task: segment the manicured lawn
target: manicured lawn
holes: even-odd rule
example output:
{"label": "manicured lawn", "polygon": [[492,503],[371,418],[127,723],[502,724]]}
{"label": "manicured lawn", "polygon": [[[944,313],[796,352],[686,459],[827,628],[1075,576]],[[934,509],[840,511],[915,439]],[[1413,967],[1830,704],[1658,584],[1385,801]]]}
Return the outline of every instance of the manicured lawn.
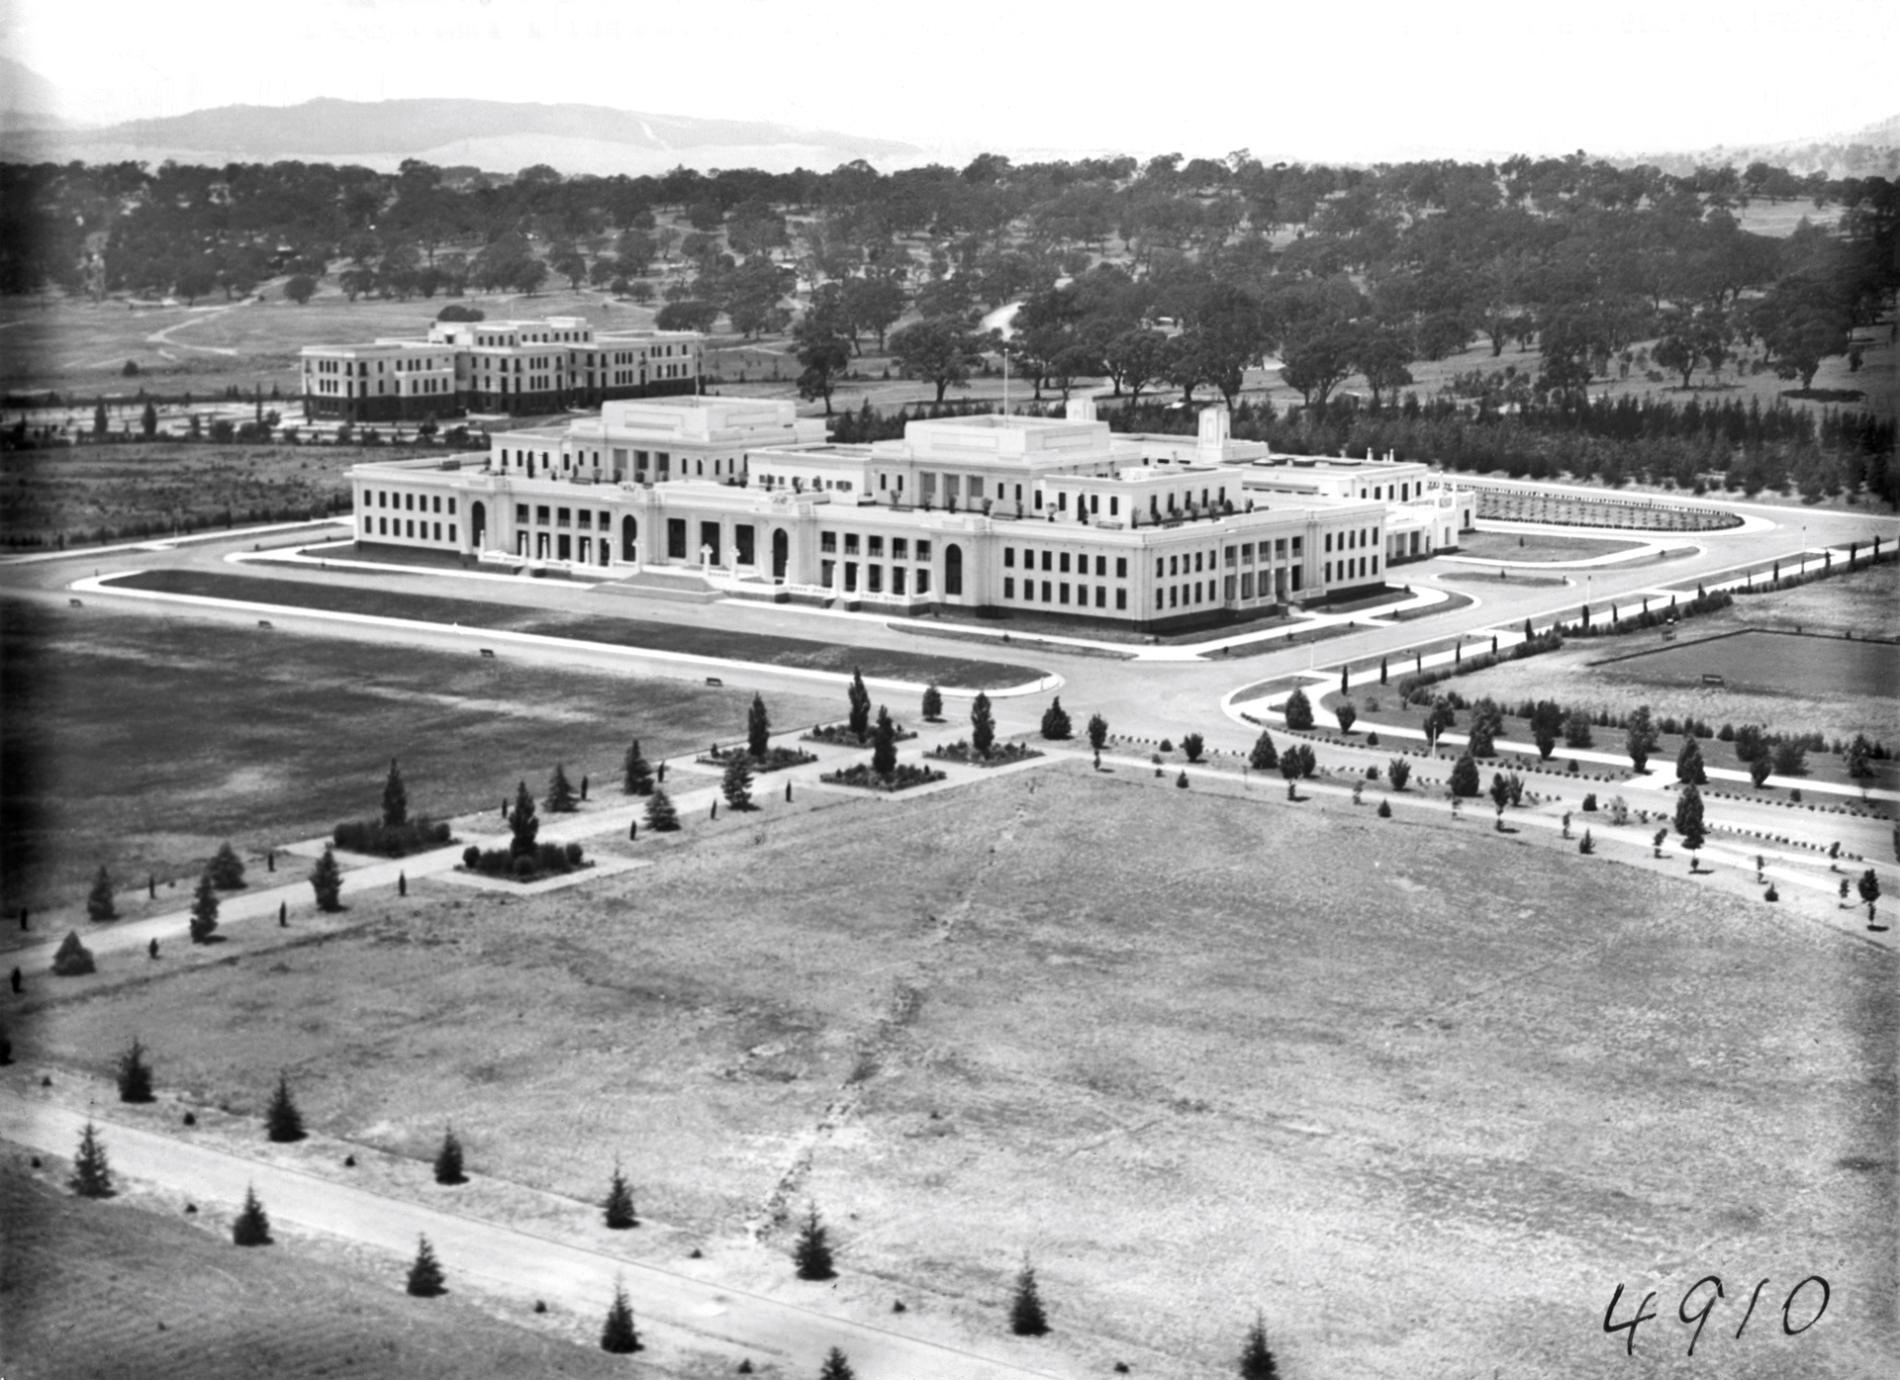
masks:
{"label": "manicured lawn", "polygon": [[630,647],[651,647],[679,653],[812,669],[937,684],[947,688],[996,689],[1035,680],[1044,673],[1018,665],[884,649],[606,615],[556,614],[474,600],[407,594],[343,584],[335,585],[187,570],[148,571],[118,582],[125,587],[350,613],[449,623]]}
{"label": "manicured lawn", "polygon": [[1870,697],[1892,692],[1900,681],[1900,645],[1770,631],[1748,631],[1692,641],[1681,641],[1609,663],[1617,673],[1666,689],[1701,684],[1705,675],[1721,675],[1726,685],[1744,693],[1806,695],[1822,687],[1847,696]]}
{"label": "manicured lawn", "polygon": [[1643,548],[1644,542],[1541,533],[1514,533],[1473,530],[1459,535],[1459,553],[1479,558],[1531,563],[1583,560]]}
{"label": "manicured lawn", "polygon": [[[596,791],[616,792],[624,748],[636,735],[651,762],[742,735],[752,693],[666,680],[643,680],[321,638],[277,637],[264,650],[252,632],[188,620],[166,621],[89,609],[82,621],[13,601],[0,602],[0,661],[5,677],[3,886],[6,906],[79,905],[93,871],[103,862],[124,887],[158,876],[161,904],[180,905],[165,879],[191,877],[224,839],[253,854],[294,839],[328,833],[337,821],[376,814],[390,757],[400,758],[412,812],[442,817],[492,808],[523,778],[538,796],[557,761],[576,785],[588,773]],[[772,696],[771,713],[788,726],[836,715],[837,699]]]}

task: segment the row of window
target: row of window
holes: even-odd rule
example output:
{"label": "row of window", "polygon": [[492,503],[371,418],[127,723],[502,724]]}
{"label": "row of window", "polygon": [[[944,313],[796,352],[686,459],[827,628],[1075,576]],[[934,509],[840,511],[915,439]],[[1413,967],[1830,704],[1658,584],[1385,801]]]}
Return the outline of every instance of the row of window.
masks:
{"label": "row of window", "polygon": [[[914,559],[906,553],[911,545],[911,539],[893,536],[890,540],[890,555],[893,560]],[[865,554],[872,558],[884,557],[885,538],[880,534],[871,534],[865,540]],[[835,554],[838,550],[839,534],[833,531],[820,531],[820,553]],[[843,551],[846,556],[860,555],[860,533],[848,532],[843,535]],[[931,560],[931,542],[919,538],[915,543],[915,561],[924,562]]]}
{"label": "row of window", "polygon": [[396,530],[393,535],[410,539],[443,541],[443,523],[420,522],[421,532],[418,537],[418,521],[411,519],[376,518],[376,535],[391,536],[391,522],[395,524]]}
{"label": "row of window", "polygon": [[[847,560],[842,567],[842,591],[848,594],[860,592],[860,570],[863,577],[863,592],[876,595],[885,593],[886,567],[874,564],[861,565]],[[905,596],[913,591],[918,597],[927,596],[931,589],[931,571],[927,568],[911,569],[901,566],[890,566],[888,570],[890,595]],[[823,559],[820,563],[820,586],[830,589],[839,571],[837,562]]]}
{"label": "row of window", "polygon": [[1355,529],[1345,532],[1325,534],[1324,550],[1329,553],[1337,549],[1341,551],[1370,547],[1377,544],[1377,528],[1370,527],[1363,529]]}
{"label": "row of window", "polygon": [[[1026,578],[1021,581],[1021,600],[1063,606],[1072,605],[1070,582],[1052,582],[1046,579],[1040,582],[1040,600],[1037,599],[1037,582]],[[1073,605],[1088,608],[1090,601],[1090,585],[1075,585]],[[1109,588],[1097,585],[1093,587],[1093,607],[1106,610],[1108,606]],[[1126,611],[1128,595],[1125,587],[1113,590],[1115,611]],[[1015,600],[1017,582],[1012,576],[1003,579],[1003,598]]]}
{"label": "row of window", "polygon": [[[444,512],[444,498],[440,495],[427,495],[419,496],[413,493],[397,493],[390,491],[370,491],[367,497],[366,506],[440,513]],[[453,517],[456,511],[456,500],[452,496],[447,499],[446,512]]]}
{"label": "row of window", "polygon": [[[1040,554],[1041,570],[1047,572],[1052,570],[1052,554],[1056,559],[1055,571],[1062,574],[1071,573],[1071,553],[1042,550]],[[1038,552],[1029,548],[1021,548],[1020,553],[1022,569],[1034,569]],[[1006,569],[1016,567],[1019,553],[1017,548],[1005,546],[1003,550],[1003,564]],[[1128,562],[1126,556],[1117,556],[1115,560],[1115,577],[1124,580],[1128,572]],[[1094,574],[1099,578],[1107,577],[1107,556],[1096,554]],[[1089,555],[1081,554],[1074,557],[1075,573],[1088,574]]]}
{"label": "row of window", "polygon": [[1379,559],[1377,555],[1325,563],[1323,579],[1330,585],[1333,581],[1336,567],[1340,581],[1364,578],[1377,575],[1379,567]]}
{"label": "row of window", "polygon": [[[533,508],[533,524],[544,527],[549,526],[552,514],[552,525],[560,527],[574,526],[584,530],[592,529],[594,522],[593,510],[583,509],[573,510],[567,507],[561,507],[550,509],[550,505],[539,505]],[[530,505],[518,503],[515,508],[515,520],[518,527],[530,524]],[[598,513],[598,526],[603,532],[611,529],[612,515],[609,511],[603,510]]]}

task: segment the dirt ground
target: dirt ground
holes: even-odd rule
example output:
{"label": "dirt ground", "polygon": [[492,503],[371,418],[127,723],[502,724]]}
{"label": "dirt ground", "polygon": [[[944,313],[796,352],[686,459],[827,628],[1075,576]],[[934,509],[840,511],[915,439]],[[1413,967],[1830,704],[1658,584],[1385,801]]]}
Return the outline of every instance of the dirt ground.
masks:
{"label": "dirt ground", "polygon": [[[317,1131],[424,1160],[452,1119],[473,1171],[587,1203],[620,1156],[651,1226],[634,1247],[671,1255],[693,1240],[743,1288],[792,1289],[779,1215],[815,1202],[832,1225],[843,1275],[827,1306],[872,1321],[898,1297],[977,1336],[995,1335],[1013,1270],[1031,1256],[1063,1353],[1142,1374],[1224,1376],[1255,1309],[1262,1309],[1285,1376],[1634,1375],[1601,1318],[1615,1284],[1660,1295],[1636,1345],[1643,1375],[1851,1376],[1881,1372],[1894,1357],[1895,1029],[1891,959],[1797,914],[1537,842],[1258,792],[1249,803],[1132,776],[1056,766],[916,801],[854,800],[703,838],[646,868],[536,900],[413,888],[409,899],[363,897],[343,937],[181,971],[89,1000],[39,996],[16,1040],[21,1054],[102,1077],[135,1032],[150,1050],[162,1094],[255,1118],[282,1067]],[[1693,1362],[1673,1309],[1684,1289],[1711,1272],[1729,1285]],[[1796,1339],[1778,1332],[1782,1292],[1812,1272],[1833,1288],[1825,1321]],[[1743,1295],[1764,1275],[1773,1281],[1750,1331],[1734,1340]]]}

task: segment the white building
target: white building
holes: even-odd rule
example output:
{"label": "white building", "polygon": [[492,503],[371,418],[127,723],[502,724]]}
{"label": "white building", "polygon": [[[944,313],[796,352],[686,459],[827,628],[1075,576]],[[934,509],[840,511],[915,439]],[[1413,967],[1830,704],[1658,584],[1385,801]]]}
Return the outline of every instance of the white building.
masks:
{"label": "white building", "polygon": [[1338,475],[1317,487],[1315,465],[1276,463],[1263,446],[1229,439],[1223,409],[1206,412],[1199,438],[1113,435],[1082,399],[1063,420],[983,415],[909,423],[903,439],[851,446],[827,443],[818,420],[799,420],[790,402],[695,397],[606,404],[597,419],[494,436],[487,455],[367,463],[352,469],[360,542],[424,547],[470,559],[552,565],[636,582],[694,576],[730,593],[910,611],[934,605],[1091,617],[1156,632],[1224,623],[1382,583],[1393,550],[1387,523],[1437,482],[1423,466],[1391,466],[1388,479],[1359,488]]}

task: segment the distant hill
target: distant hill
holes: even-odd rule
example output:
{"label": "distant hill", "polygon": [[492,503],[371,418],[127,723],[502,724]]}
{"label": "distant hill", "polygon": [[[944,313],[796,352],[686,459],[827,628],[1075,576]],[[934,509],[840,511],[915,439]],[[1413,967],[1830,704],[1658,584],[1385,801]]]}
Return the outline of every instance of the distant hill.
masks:
{"label": "distant hill", "polygon": [[0,55],[0,139],[14,131],[24,129],[69,129],[73,123],[61,117],[60,93],[52,82],[15,60]]}
{"label": "distant hill", "polygon": [[0,158],[16,161],[111,161],[268,162],[288,159],[359,164],[392,171],[405,159],[477,165],[501,173],[544,162],[566,173],[657,173],[681,164],[699,167],[756,167],[785,172],[800,165],[824,170],[855,159],[901,161],[918,152],[908,144],[830,131],[809,131],[768,123],[648,114],[580,104],[538,104],[454,99],[414,99],[360,102],[324,98],[286,107],[236,105],[92,129],[7,128],[0,135]]}
{"label": "distant hill", "polygon": [[1849,132],[1762,144],[1738,146],[1719,145],[1698,151],[1636,154],[1610,160],[1622,167],[1647,163],[1671,174],[1687,174],[1699,166],[1731,165],[1741,170],[1757,160],[1800,174],[1820,172],[1830,177],[1900,177],[1900,114]]}

